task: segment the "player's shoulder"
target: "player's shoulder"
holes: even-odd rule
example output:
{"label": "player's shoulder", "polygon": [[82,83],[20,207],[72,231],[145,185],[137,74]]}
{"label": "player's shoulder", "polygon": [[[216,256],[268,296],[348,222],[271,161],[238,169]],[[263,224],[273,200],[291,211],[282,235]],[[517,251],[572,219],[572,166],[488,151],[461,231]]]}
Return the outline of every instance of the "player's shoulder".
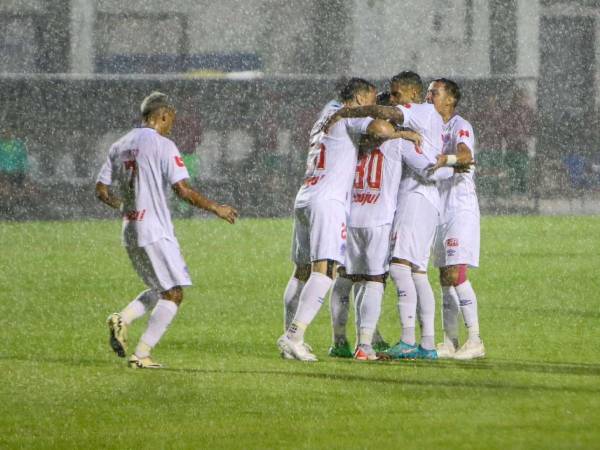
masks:
{"label": "player's shoulder", "polygon": [[468,120],[463,117],[459,115],[455,115],[452,119],[452,129],[458,133],[462,131],[462,133],[468,135],[466,136],[473,135],[473,128],[471,124]]}
{"label": "player's shoulder", "polygon": [[397,138],[399,139],[394,139],[386,140],[379,148],[386,158],[397,160],[401,160],[402,156],[402,151],[405,145],[413,145],[410,141],[403,139]]}

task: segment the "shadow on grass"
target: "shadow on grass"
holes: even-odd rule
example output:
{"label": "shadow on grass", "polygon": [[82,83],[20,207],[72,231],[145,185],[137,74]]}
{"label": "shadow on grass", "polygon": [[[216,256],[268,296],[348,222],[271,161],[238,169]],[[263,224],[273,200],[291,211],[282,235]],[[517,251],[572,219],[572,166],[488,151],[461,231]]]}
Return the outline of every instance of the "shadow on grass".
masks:
{"label": "shadow on grass", "polygon": [[[192,368],[166,368],[162,370],[177,373],[207,374],[256,375],[268,375],[294,378],[315,379],[329,381],[379,383],[407,386],[442,388],[460,388],[521,391],[542,392],[562,392],[600,394],[600,387],[574,386],[555,385],[551,386],[539,384],[523,384],[507,381],[487,381],[463,379],[455,381],[449,380],[420,380],[403,376],[396,378],[377,376],[370,374],[357,374],[322,372],[299,372],[283,370],[223,370]],[[290,364],[302,364],[292,362]]]}

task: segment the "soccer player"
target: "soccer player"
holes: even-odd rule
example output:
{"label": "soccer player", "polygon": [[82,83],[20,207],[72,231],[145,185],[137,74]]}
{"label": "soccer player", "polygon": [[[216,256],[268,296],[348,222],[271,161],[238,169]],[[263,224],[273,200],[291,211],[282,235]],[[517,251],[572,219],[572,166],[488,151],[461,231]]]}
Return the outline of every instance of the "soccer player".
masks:
{"label": "soccer player", "polygon": [[[277,342],[283,356],[305,361],[316,361],[316,356],[309,351],[304,343],[304,333],[318,312],[331,285],[338,265],[344,264],[346,232],[346,213],[358,155],[357,140],[361,134],[382,138],[398,138],[396,130],[386,121],[367,118],[342,120],[331,127],[328,133],[319,133],[319,138],[311,141],[304,182],[296,197],[294,215],[294,232],[292,253],[295,266],[294,279],[300,270],[310,274],[299,296],[298,306],[291,324]],[[350,80],[342,92],[341,99],[350,105],[374,105],[376,96],[375,86],[364,80],[355,78]]]}
{"label": "soccer player", "polygon": [[[440,269],[440,281],[442,286],[444,342],[438,345],[437,349],[439,358],[453,358],[463,360],[485,357],[485,348],[479,334],[479,326],[476,295],[468,278],[467,272],[469,267],[478,267],[480,244],[480,215],[474,180],[474,171],[472,167],[468,172],[455,174],[452,178],[442,181],[438,184],[441,200],[442,220],[437,230],[433,252],[434,256],[434,265]],[[460,87],[452,80],[440,78],[430,84],[427,95],[427,100],[436,103],[443,119],[443,154],[439,156],[437,166],[452,166],[458,164],[468,165],[474,160],[475,150],[474,142],[475,138],[473,128],[469,122],[455,112],[461,97]],[[458,321],[459,307],[468,331],[468,339],[460,349],[458,342]]]}
{"label": "soccer player", "polygon": [[[142,101],[141,108],[143,127],[133,129],[113,144],[97,179],[96,194],[100,201],[120,211],[123,217],[122,237],[124,245],[134,268],[148,288],[141,293],[120,312],[109,315],[108,322],[111,347],[119,357],[125,357],[127,350],[127,329],[132,322],[151,311],[147,327],[128,363],[131,368],[157,369],[163,367],[151,358],[151,351],[161,338],[174,318],[183,299],[183,287],[192,284],[176,238],[167,203],[168,187],[172,188],[178,197],[197,207],[214,213],[233,225],[238,215],[237,211],[230,206],[217,204],[192,189],[187,182],[189,175],[176,145],[168,138],[176,116],[175,108],[167,96],[159,92],[153,92]],[[113,193],[109,187],[117,182],[120,195]]]}
{"label": "soccer player", "polygon": [[[426,180],[414,171],[406,170],[403,175],[394,222],[394,235],[390,274],[396,286],[399,299],[398,306],[402,329],[401,341],[387,351],[392,358],[412,358],[437,359],[434,337],[435,298],[427,277],[427,268],[430,252],[439,218],[439,195],[434,181]],[[433,104],[423,103],[423,84],[419,75],[408,70],[393,76],[390,85],[390,101],[395,107],[377,106],[339,110],[330,120],[329,125],[342,117],[359,117],[363,116],[380,117],[386,116],[397,124],[414,130],[421,134],[423,141],[418,150],[434,165],[442,149],[442,119]],[[415,327],[417,308],[417,298],[419,302],[419,316],[421,324],[421,344],[416,346]]]}

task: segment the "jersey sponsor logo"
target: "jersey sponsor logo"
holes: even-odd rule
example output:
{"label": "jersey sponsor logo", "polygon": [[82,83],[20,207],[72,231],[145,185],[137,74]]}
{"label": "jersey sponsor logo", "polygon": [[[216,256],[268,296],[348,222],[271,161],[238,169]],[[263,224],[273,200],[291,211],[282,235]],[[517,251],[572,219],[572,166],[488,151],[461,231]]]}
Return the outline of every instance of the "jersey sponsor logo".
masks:
{"label": "jersey sponsor logo", "polygon": [[470,134],[468,130],[460,130],[458,134],[459,137],[470,137]]}
{"label": "jersey sponsor logo", "polygon": [[380,198],[380,194],[379,193],[375,194],[371,193],[354,193],[353,196],[352,201],[353,203],[357,203],[361,205],[369,204],[373,204],[377,203],[378,199]]}
{"label": "jersey sponsor logo", "polygon": [[459,246],[459,242],[457,238],[450,238],[446,240],[446,246],[449,247],[457,247]]}
{"label": "jersey sponsor logo", "polygon": [[145,215],[146,211],[146,209],[142,209],[144,210],[132,210],[124,212],[123,217],[125,220],[130,221],[142,221]]}
{"label": "jersey sponsor logo", "polygon": [[185,165],[183,159],[179,156],[175,156],[175,162],[178,167],[185,167]]}

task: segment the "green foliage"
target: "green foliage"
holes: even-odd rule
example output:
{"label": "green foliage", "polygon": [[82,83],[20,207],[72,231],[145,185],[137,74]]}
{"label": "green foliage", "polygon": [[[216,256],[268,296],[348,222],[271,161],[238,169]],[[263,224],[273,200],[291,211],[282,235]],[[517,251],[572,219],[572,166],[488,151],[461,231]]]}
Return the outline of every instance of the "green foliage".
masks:
{"label": "green foliage", "polygon": [[[330,338],[328,307],[324,307],[306,337],[322,361],[312,364],[280,360],[275,343],[282,330],[282,293],[292,269],[289,259],[291,224],[289,220],[243,220],[234,226],[215,220],[177,221],[176,228],[195,286],[189,289],[179,315],[153,355],[169,368],[161,371],[132,371],[108,349],[105,321],[109,313],[119,310],[143,288],[119,243],[120,226],[116,221],[0,224],[0,343],[0,448],[340,448],[475,448],[598,448],[600,440],[600,348],[599,317],[600,220],[596,218],[496,217],[483,220],[481,269],[470,273],[479,299],[481,328],[488,355],[485,360],[459,363],[454,361],[375,363],[334,360],[326,356]],[[392,285],[388,287],[380,326],[386,340],[396,341],[400,334]],[[132,346],[143,330],[145,320],[139,320],[130,331]],[[437,296],[436,273],[430,275]]]}

